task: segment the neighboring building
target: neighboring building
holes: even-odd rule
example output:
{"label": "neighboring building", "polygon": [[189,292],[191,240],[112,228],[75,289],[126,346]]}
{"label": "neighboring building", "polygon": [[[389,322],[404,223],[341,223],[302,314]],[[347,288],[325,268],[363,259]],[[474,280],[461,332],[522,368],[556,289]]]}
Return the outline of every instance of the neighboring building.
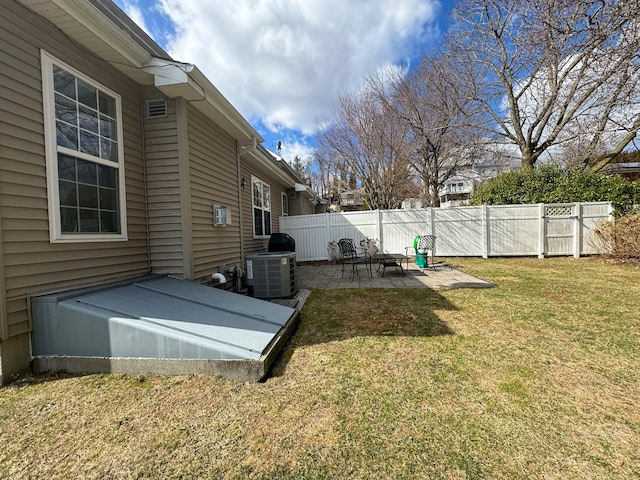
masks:
{"label": "neighboring building", "polygon": [[503,163],[486,161],[482,162],[476,161],[475,162],[458,166],[454,170],[454,172],[447,181],[439,193],[440,203],[440,207],[445,208],[466,205],[476,188],[483,182],[496,176],[501,173],[511,170],[515,167],[510,163]]}
{"label": "neighboring building", "polygon": [[355,188],[339,192],[335,192],[325,198],[320,200],[319,208],[317,209],[316,213],[330,212],[334,213],[355,211],[359,211],[363,210],[364,202],[364,188]]}
{"label": "neighboring building", "polygon": [[520,167],[513,160],[498,149],[490,154],[484,159],[477,159],[473,161],[456,166],[452,174],[445,183],[439,193],[440,201],[440,206],[444,208],[451,207],[456,207],[467,204],[476,188],[483,182],[495,177],[501,173]]}
{"label": "neighboring building", "polygon": [[[517,159],[510,146],[501,144],[488,144],[483,151],[478,148],[463,148],[452,157],[449,165],[442,165],[440,169],[442,186],[438,195],[441,208],[460,206],[468,204],[472,194],[481,183],[500,174],[520,167],[520,163]],[[407,198],[402,203],[402,209],[418,209],[428,207],[418,198]],[[446,174],[446,180],[442,180]]]}
{"label": "neighboring building", "polygon": [[345,212],[354,211],[358,211],[363,210],[364,200],[364,188],[357,188],[344,191],[339,193],[339,211]]}
{"label": "neighboring building", "polygon": [[611,163],[607,165],[603,170],[602,168],[602,173],[611,174],[618,174],[630,181],[634,181],[640,179],[640,162],[627,162],[623,163]]}
{"label": "neighboring building", "polygon": [[278,216],[312,212],[316,198],[293,171],[260,146],[263,139],[195,66],[175,61],[109,0],[6,0],[0,10],[1,69],[3,78],[0,88],[0,304],[0,378],[6,382],[11,374],[30,368],[30,298],[35,295],[109,283],[149,273],[169,274],[204,284],[213,274],[244,264],[246,255],[266,249],[270,233],[278,230]]}
{"label": "neighboring building", "polygon": [[477,184],[476,179],[471,176],[472,171],[466,171],[462,169],[456,169],[456,173],[449,179],[439,193],[440,207],[444,208],[465,205],[467,204]]}
{"label": "neighboring building", "polygon": [[[466,205],[475,189],[483,182],[498,175],[500,173],[508,171],[514,168],[510,165],[504,164],[469,164],[456,167],[452,176],[448,179],[439,193],[440,205],[441,208],[446,208]],[[402,203],[402,209],[417,209],[424,208],[421,200],[417,198],[407,198]]]}

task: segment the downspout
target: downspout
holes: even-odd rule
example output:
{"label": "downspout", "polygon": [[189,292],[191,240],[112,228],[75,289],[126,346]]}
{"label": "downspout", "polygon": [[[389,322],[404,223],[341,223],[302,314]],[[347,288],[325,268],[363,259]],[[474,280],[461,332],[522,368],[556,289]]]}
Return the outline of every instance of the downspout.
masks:
{"label": "downspout", "polygon": [[149,212],[148,199],[148,182],[146,168],[147,157],[146,156],[146,142],[145,119],[144,94],[143,87],[139,86],[140,109],[141,121],[141,147],[143,175],[143,185],[145,210],[145,232],[146,240],[148,273],[152,273],[151,257],[150,238]]}
{"label": "downspout", "polygon": [[[5,283],[5,267],[4,263],[6,258],[3,253],[4,248],[3,243],[3,231],[1,221],[0,223],[0,385],[3,384],[4,379],[2,375],[2,341],[7,340],[9,337],[7,310]],[[29,328],[31,331],[31,320],[30,307],[29,310]],[[3,208],[0,203],[0,213],[2,213]],[[27,305],[31,305],[30,301]],[[4,218],[2,215],[0,218]]]}
{"label": "downspout", "polygon": [[[238,199],[239,223],[240,247],[240,264],[233,270],[234,282],[234,288],[236,292],[240,292],[241,279],[243,275],[245,252],[244,238],[243,221],[243,205],[242,198],[244,193],[244,189],[246,184],[241,186],[242,180],[241,163],[240,158],[243,154],[255,152],[257,148],[257,137],[251,137],[251,143],[244,145],[240,145],[236,140],[236,172]],[[249,178],[249,188],[252,188],[251,181]]]}
{"label": "downspout", "polygon": [[[243,204],[242,200],[243,192],[244,187],[240,187],[241,179],[240,149],[242,148],[236,140],[236,166],[237,172],[236,172],[238,199],[239,225],[240,247],[240,263],[242,266],[244,259],[244,246],[243,223],[243,209],[242,211]],[[251,140],[255,141],[255,137]]]}
{"label": "downspout", "polygon": [[178,176],[180,196],[181,230],[180,228],[182,248],[181,252],[182,258],[182,277],[189,280],[194,280],[195,265],[194,256],[193,221],[191,204],[192,200],[190,148],[188,131],[189,127],[189,112],[188,103],[183,97],[175,98],[176,116],[176,128],[178,155]]}

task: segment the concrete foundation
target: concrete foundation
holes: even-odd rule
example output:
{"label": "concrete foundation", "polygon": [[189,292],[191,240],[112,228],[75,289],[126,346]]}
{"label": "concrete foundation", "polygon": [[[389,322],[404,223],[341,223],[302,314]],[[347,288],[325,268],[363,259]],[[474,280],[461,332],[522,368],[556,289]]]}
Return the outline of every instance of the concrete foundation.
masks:
{"label": "concrete foundation", "polygon": [[9,383],[14,375],[30,370],[30,337],[29,333],[25,333],[0,342],[0,384],[4,384]]}

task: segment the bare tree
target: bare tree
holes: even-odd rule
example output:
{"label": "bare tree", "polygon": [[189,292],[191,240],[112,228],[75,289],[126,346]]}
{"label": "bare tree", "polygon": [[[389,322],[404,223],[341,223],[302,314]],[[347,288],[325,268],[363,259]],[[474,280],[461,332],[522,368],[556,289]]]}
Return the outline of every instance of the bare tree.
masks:
{"label": "bare tree", "polygon": [[449,48],[468,69],[468,81],[474,88],[474,98],[486,114],[485,131],[496,136],[498,141],[514,143],[521,153],[523,168],[532,168],[544,153],[553,148],[571,144],[570,150],[594,170],[601,168],[623,150],[636,136],[640,127],[640,2],[635,0],[462,0],[454,12],[454,21],[448,41]]}
{"label": "bare tree", "polygon": [[308,173],[309,168],[308,164],[302,161],[298,155],[295,155],[293,159],[290,164],[293,170],[297,173],[303,178],[308,177],[309,171]]}
{"label": "bare tree", "polygon": [[340,167],[340,164],[336,165],[332,158],[332,154],[320,148],[316,148],[313,161],[315,168],[310,170],[315,173],[316,189],[317,193],[322,197],[332,200],[337,197],[347,183],[343,176],[340,175],[340,170],[336,170],[336,166]]}
{"label": "bare tree", "polygon": [[343,94],[340,98],[329,124],[315,134],[321,158],[331,158],[335,179],[341,182],[340,187],[343,191],[359,185],[363,188],[365,202],[372,209],[388,209],[399,208],[403,199],[414,193],[415,184],[411,182],[410,167],[408,160],[407,129],[378,97],[377,93],[367,85],[358,94]]}
{"label": "bare tree", "polygon": [[478,140],[478,130],[471,126],[474,115],[469,85],[448,57],[444,56],[437,57],[425,55],[418,68],[396,83],[392,106],[401,121],[406,124],[408,135],[412,149],[410,159],[412,167],[421,181],[423,198],[429,206],[439,207],[439,194],[442,188],[462,165],[470,165],[474,159],[475,144]]}

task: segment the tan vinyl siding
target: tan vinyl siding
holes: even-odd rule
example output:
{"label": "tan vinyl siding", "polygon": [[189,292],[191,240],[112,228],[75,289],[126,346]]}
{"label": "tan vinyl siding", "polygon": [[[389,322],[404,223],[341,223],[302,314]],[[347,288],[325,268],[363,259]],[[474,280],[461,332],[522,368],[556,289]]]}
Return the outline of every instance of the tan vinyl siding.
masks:
{"label": "tan vinyl siding", "polygon": [[28,310],[29,312],[27,297],[14,298],[8,301],[7,302],[7,338],[29,332],[31,328],[29,321]]}
{"label": "tan vinyl siding", "polygon": [[244,252],[245,256],[264,251],[266,251],[268,246],[268,238],[254,238],[253,233],[253,211],[251,181],[252,175],[258,178],[270,186],[271,198],[271,222],[272,232],[278,232],[279,224],[279,218],[282,214],[282,203],[281,194],[288,189],[281,180],[263,165],[257,165],[255,160],[247,156],[241,157],[241,176],[247,180],[247,185],[242,192],[243,222]]}
{"label": "tan vinyl siding", "polygon": [[303,214],[301,206],[302,204],[302,192],[295,192],[292,188],[289,192],[289,215],[301,215]]}
{"label": "tan vinyl siding", "polygon": [[301,195],[300,191],[297,199],[298,205],[298,211],[297,215],[306,215],[314,213],[314,204],[308,200],[310,200],[308,194]]}
{"label": "tan vinyl siding", "polygon": [[[179,169],[179,154],[176,104],[176,100],[168,100],[168,114],[166,118],[144,119],[144,125],[148,204],[149,212],[150,257],[152,272],[184,275],[183,242]],[[159,94],[149,91],[144,93],[147,99],[160,98]]]}
{"label": "tan vinyl siding", "polygon": [[[148,272],[143,171],[139,88],[112,66],[83,52],[48,22],[9,0],[0,11],[0,41],[2,48],[0,59],[0,197],[4,284],[6,295],[6,316],[3,330],[15,335],[29,330],[27,303],[28,295],[99,283]],[[49,233],[44,140],[42,83],[40,69],[40,47],[122,96],[128,231],[129,241],[62,244],[50,244]]]}
{"label": "tan vinyl siding", "polygon": [[[238,194],[239,182],[237,174],[236,149],[236,141],[194,108],[190,106],[188,119],[189,154],[193,257],[193,279],[200,279],[218,271],[218,266],[225,265],[230,268],[240,263],[240,232],[238,204]],[[227,206],[232,224],[225,226],[213,226],[213,205]]]}
{"label": "tan vinyl siding", "polygon": [[288,189],[289,201],[289,216],[300,215],[314,214],[314,202],[309,201],[311,198],[308,192],[297,192],[293,189]]}

